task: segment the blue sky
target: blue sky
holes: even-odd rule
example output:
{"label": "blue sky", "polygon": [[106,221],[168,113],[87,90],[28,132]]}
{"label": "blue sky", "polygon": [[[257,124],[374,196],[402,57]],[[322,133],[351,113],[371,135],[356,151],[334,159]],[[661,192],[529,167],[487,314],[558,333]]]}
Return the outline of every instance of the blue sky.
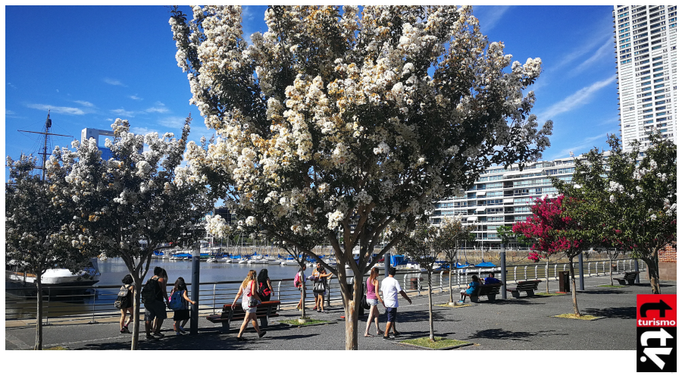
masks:
{"label": "blue sky", "polygon": [[[196,107],[189,105],[190,94],[188,82],[175,60],[175,46],[168,22],[170,9],[162,6],[5,6],[5,96],[4,155],[18,158],[21,152],[35,154],[41,145],[40,136],[17,130],[41,130],[50,108],[53,133],[69,135],[79,138],[82,128],[108,129],[115,118],[129,119],[133,132],[144,133],[151,131],[179,133],[188,113],[193,115],[191,139],[198,141],[202,135],[211,136],[212,132],[205,127]],[[596,146],[605,149],[606,133],[619,133],[617,91],[611,6],[474,6],[474,15],[479,18],[483,32],[491,40],[505,42],[505,51],[523,64],[528,57],[543,59],[543,74],[533,87],[537,100],[534,110],[541,120],[554,120],[554,133],[550,138],[552,146],[544,153],[544,160],[567,157],[571,151],[578,155]],[[247,36],[256,31],[265,31],[263,20],[264,7],[246,7],[244,14],[244,31]],[[51,145],[67,146],[71,138],[54,137]]]}

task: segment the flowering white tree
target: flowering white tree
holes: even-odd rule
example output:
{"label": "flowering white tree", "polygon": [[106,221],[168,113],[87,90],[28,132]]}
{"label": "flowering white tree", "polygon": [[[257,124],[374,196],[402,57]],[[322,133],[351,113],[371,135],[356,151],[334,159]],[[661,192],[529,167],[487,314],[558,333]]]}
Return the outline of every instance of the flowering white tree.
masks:
{"label": "flowering white tree", "polygon": [[445,217],[438,230],[434,238],[434,247],[438,252],[442,252],[446,261],[449,265],[449,303],[454,304],[452,285],[452,276],[455,271],[458,254],[461,244],[466,241],[474,241],[475,237],[473,232],[477,226],[473,224],[467,225],[463,225],[459,216],[454,217]]}
{"label": "flowering white tree", "polygon": [[652,134],[648,140],[649,146],[644,150],[637,141],[630,153],[623,152],[619,139],[611,134],[607,141],[612,151],[605,153],[594,149],[587,154],[584,161],[576,160],[576,168],[571,183],[564,183],[557,181],[554,184],[560,192],[573,199],[567,206],[568,213],[580,219],[584,229],[583,238],[590,240],[594,246],[613,247],[631,251],[634,258],[640,258],[647,264],[652,293],[660,293],[658,254],[666,245],[676,243],[677,221],[676,217],[677,165],[677,146],[669,140],[663,140],[659,134]]}
{"label": "flowering white tree", "polygon": [[78,219],[84,226],[82,231],[76,231],[71,241],[74,247],[93,244],[110,256],[121,257],[134,280],[135,284],[132,340],[131,349],[137,349],[139,325],[140,290],[149,268],[154,249],[162,243],[177,242],[199,237],[191,235],[190,231],[196,227],[211,206],[200,178],[179,174],[186,170],[180,166],[190,130],[188,117],[179,140],[174,139],[173,133],[137,135],[130,132],[128,121],[117,119],[112,125],[114,140],[107,139],[105,145],[112,153],[112,158],[103,161],[95,140],[91,139],[80,144],[76,140],[73,144],[74,151],[67,148],[56,149],[48,162],[48,173],[64,175],[66,183],[62,191],[64,199],[72,201]]}
{"label": "flowering white tree", "polygon": [[[188,145],[189,174],[206,178],[214,196],[221,198],[240,215],[254,217],[257,223],[283,241],[295,243],[296,236],[312,232],[323,232],[335,255],[340,270],[326,267],[346,283],[345,265],[353,272],[354,292],[341,288],[346,314],[346,349],[357,349],[357,315],[361,299],[362,277],[437,200],[468,187],[489,165],[533,161],[550,142],[551,122],[540,128],[531,112],[535,94],[522,92],[537,79],[541,69],[540,59],[530,59],[524,64],[512,63],[501,42],[488,43],[469,7],[416,7],[410,6],[364,7],[361,16],[357,7],[270,6],[264,16],[269,31],[251,35],[252,45],[244,41],[240,6],[196,6],[191,21],[178,9],[173,10],[170,22],[176,44],[178,65],[187,73],[194,103],[220,138],[206,150]],[[373,259],[372,252],[390,223],[394,232]],[[357,263],[352,256],[356,245],[360,254]]]}
{"label": "flowering white tree", "polygon": [[7,164],[9,168],[9,180],[5,187],[5,242],[6,260],[22,271],[34,275],[37,294],[36,299],[36,335],[34,349],[41,350],[43,343],[42,329],[43,309],[43,297],[42,276],[47,269],[57,267],[68,268],[74,271],[83,268],[89,257],[98,253],[88,245],[77,248],[71,246],[66,234],[69,227],[76,228],[78,223],[73,220],[74,213],[71,207],[60,204],[58,200],[62,186],[59,181],[63,179],[49,176],[43,181],[39,175],[33,173],[36,168],[36,158],[23,155],[16,161],[7,156]]}

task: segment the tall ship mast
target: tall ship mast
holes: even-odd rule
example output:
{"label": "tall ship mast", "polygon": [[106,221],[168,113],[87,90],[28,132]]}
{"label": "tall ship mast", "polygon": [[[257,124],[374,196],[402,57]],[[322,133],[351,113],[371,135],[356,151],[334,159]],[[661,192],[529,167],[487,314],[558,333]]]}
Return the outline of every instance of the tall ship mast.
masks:
{"label": "tall ship mast", "polygon": [[37,153],[42,156],[42,166],[36,168],[42,170],[41,180],[45,181],[46,166],[46,162],[48,154],[48,146],[49,136],[72,137],[74,136],[50,133],[50,129],[52,125],[52,121],[50,118],[50,112],[48,109],[48,113],[44,128],[44,130],[40,132],[23,130],[17,130],[21,132],[39,134],[44,135],[44,140],[42,148],[42,152]]}

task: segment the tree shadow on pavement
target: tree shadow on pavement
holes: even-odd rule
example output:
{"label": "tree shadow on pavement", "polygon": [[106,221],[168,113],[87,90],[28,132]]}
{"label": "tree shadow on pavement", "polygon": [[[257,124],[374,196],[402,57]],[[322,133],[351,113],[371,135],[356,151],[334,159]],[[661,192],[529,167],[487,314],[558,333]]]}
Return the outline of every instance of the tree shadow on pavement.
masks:
{"label": "tree shadow on pavement", "polygon": [[610,318],[629,319],[636,319],[637,309],[636,307],[613,307],[611,308],[598,309],[596,308],[588,308],[584,309],[584,313],[600,317]]}
{"label": "tree shadow on pavement", "polygon": [[548,334],[549,335],[568,335],[565,333],[558,333],[553,330],[542,331],[532,332],[517,332],[500,329],[493,329],[481,330],[469,336],[468,339],[488,339],[501,340],[499,339],[508,340],[525,341],[529,341],[535,336]]}

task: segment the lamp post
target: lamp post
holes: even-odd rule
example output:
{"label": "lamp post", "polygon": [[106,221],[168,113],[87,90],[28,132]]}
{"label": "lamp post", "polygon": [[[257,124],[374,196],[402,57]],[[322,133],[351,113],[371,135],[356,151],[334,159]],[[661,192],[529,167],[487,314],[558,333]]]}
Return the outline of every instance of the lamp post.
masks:
{"label": "lamp post", "polygon": [[192,252],[192,275],[191,298],[196,304],[191,308],[190,329],[190,334],[195,336],[198,332],[198,318],[199,296],[200,272],[200,242],[195,242]]}

